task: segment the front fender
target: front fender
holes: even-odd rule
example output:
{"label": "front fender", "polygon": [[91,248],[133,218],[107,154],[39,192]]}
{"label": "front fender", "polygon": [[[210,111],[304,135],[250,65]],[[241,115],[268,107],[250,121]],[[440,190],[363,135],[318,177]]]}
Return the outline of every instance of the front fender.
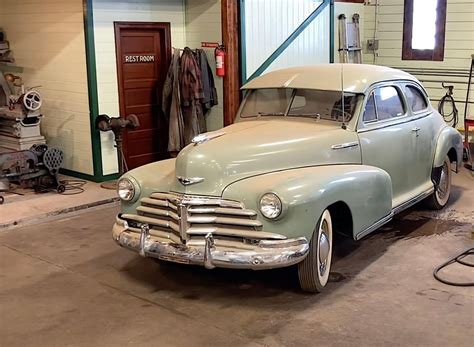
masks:
{"label": "front fender", "polygon": [[455,129],[448,126],[442,129],[438,137],[434,159],[433,168],[440,167],[442,166],[449,151],[454,148],[456,152],[456,170],[460,170],[459,169],[462,163],[463,139],[459,132]]}
{"label": "front fender", "polygon": [[[333,165],[289,170],[261,175],[241,180],[230,185],[223,191],[223,198],[241,201],[248,208],[258,211],[258,219],[262,221],[264,230],[284,235],[290,238],[302,237],[310,238],[318,220],[325,209],[336,202],[342,201],[348,206],[352,214],[353,228],[352,232],[354,236],[390,214],[392,209],[392,187],[390,177],[385,171],[374,167],[362,165]],[[259,201],[264,193],[273,192],[280,197],[285,207],[282,216],[276,220],[271,221],[262,216],[259,210]]]}
{"label": "front fender", "polygon": [[121,200],[121,209],[122,213],[129,213],[134,214],[136,209],[140,203],[140,197],[147,197],[154,192],[166,192],[170,190],[170,188],[175,180],[174,170],[175,166],[175,159],[168,159],[166,160],[158,161],[134,169],[125,173],[121,178],[128,178],[135,182],[139,191],[131,202]]}

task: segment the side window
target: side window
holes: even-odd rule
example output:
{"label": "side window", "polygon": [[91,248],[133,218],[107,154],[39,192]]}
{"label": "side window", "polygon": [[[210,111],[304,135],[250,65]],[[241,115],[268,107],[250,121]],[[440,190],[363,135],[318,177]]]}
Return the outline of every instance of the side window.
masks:
{"label": "side window", "polygon": [[416,112],[421,111],[427,109],[428,105],[426,100],[424,96],[421,91],[417,88],[413,86],[406,86],[405,91],[406,96],[409,104],[413,112]]}
{"label": "side window", "polygon": [[363,117],[363,121],[366,122],[372,122],[377,120],[377,116],[375,106],[374,92],[373,94],[372,92],[366,104],[364,113]]}
{"label": "side window", "polygon": [[384,87],[381,87],[374,90],[376,108],[377,112],[377,117],[378,121],[393,118],[401,116],[405,113],[402,100],[397,89],[392,86],[388,86]]}

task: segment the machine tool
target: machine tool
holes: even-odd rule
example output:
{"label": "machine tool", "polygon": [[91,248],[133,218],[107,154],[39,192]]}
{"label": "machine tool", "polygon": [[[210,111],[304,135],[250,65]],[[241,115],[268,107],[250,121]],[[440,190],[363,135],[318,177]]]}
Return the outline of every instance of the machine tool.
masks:
{"label": "machine tool", "polygon": [[[38,191],[45,190],[54,189],[59,193],[65,192],[65,187],[58,179],[58,173],[64,158],[63,152],[56,148],[51,148],[44,144],[33,145],[29,150],[16,151],[0,154],[0,193],[5,192],[10,190],[10,184],[16,184],[23,188],[33,188]],[[0,195],[0,204],[4,203],[4,198]]]}

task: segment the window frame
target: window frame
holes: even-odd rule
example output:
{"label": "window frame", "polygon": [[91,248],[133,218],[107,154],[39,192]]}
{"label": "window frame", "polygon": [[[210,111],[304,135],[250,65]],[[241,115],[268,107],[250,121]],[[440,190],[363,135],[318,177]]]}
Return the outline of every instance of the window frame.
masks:
{"label": "window frame", "polygon": [[413,14],[414,0],[404,0],[404,12],[403,33],[402,56],[402,60],[412,60],[435,61],[444,61],[445,40],[446,22],[447,0],[438,0],[436,23],[435,46],[433,50],[421,50],[412,48],[413,18]]}
{"label": "window frame", "polygon": [[[406,98],[402,89],[400,85],[394,82],[387,83],[383,83],[374,85],[370,90],[370,92],[366,94],[362,109],[361,116],[361,122],[364,127],[369,127],[373,125],[377,126],[378,125],[393,122],[397,123],[400,119],[404,119],[408,115],[409,109]],[[374,95],[374,101],[376,118],[375,120],[365,121],[364,116],[367,103],[371,96],[375,91],[377,89],[383,88],[386,87],[393,87],[397,92],[403,108],[404,113],[402,115],[381,120],[378,119],[377,102]]]}
{"label": "window frame", "polygon": [[[419,115],[419,114],[427,112],[430,108],[430,101],[428,96],[424,89],[422,88],[418,85],[414,83],[406,83],[403,88],[404,94],[405,100],[406,98],[406,103],[409,108],[411,113],[414,115]],[[420,92],[421,95],[424,99],[427,106],[423,109],[419,111],[414,111],[409,101],[407,91],[409,87],[413,88]]]}

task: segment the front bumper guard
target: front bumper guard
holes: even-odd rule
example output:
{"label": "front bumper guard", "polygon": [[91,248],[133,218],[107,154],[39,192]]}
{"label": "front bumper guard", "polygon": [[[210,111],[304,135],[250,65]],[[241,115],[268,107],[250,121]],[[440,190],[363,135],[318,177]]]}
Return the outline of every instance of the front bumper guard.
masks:
{"label": "front bumper guard", "polygon": [[189,241],[185,244],[175,243],[169,240],[150,235],[148,224],[142,224],[140,233],[130,231],[126,222],[118,218],[113,228],[113,239],[121,246],[137,252],[144,257],[151,257],[173,262],[188,264],[201,265],[208,269],[212,269],[216,267],[248,269],[267,269],[285,267],[299,263],[305,258],[309,250],[309,243],[305,237],[292,239],[278,240],[262,240],[251,249],[228,247],[221,247],[210,232],[203,240],[195,241]]}

